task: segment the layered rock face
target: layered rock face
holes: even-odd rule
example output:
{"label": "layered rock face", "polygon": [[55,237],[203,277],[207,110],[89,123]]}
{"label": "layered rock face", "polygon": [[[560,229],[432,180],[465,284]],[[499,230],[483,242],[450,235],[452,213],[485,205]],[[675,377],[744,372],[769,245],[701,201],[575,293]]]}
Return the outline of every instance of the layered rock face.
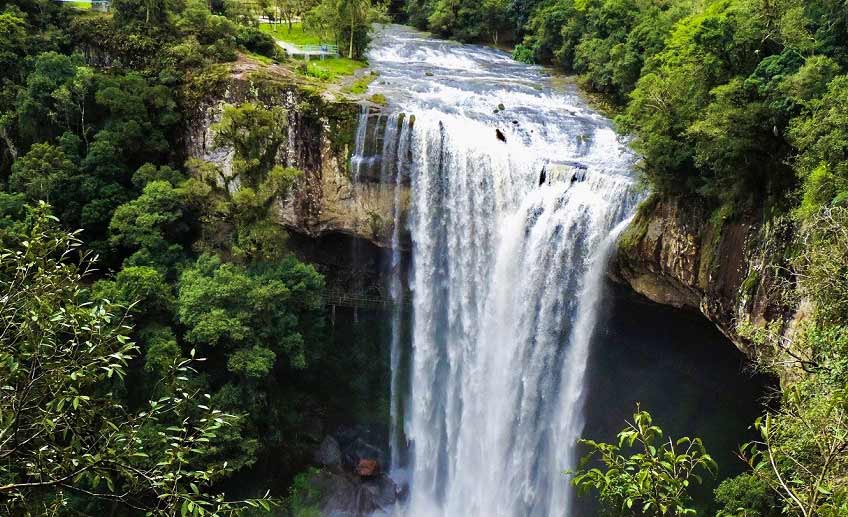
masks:
{"label": "layered rock face", "polygon": [[[188,124],[185,140],[187,156],[217,163],[225,172],[231,168],[231,151],[214,147],[211,126],[220,119],[224,105],[252,102],[265,106],[283,106],[289,113],[289,135],[287,147],[279,150],[279,164],[300,168],[304,173],[289,196],[278,201],[279,222],[293,231],[312,237],[318,237],[334,233],[342,233],[366,239],[380,246],[389,246],[395,198],[394,190],[368,178],[355,182],[350,162],[362,109],[354,100],[317,91],[315,87],[272,67],[260,67],[251,63],[237,63],[233,68],[226,88],[219,92],[213,92]],[[405,203],[408,196],[404,195],[401,200]]]}
{"label": "layered rock face", "polygon": [[702,200],[695,198],[654,198],[645,202],[628,228],[620,238],[618,250],[611,264],[610,273],[613,278],[628,284],[636,291],[658,303],[699,310],[742,350],[746,351],[747,346],[736,330],[739,320],[748,318],[755,323],[791,317],[793,311],[783,305],[780,294],[783,289],[789,288],[784,261],[786,243],[791,242],[793,227],[786,219],[778,218],[765,222],[761,214],[746,213],[730,222],[716,220]]}

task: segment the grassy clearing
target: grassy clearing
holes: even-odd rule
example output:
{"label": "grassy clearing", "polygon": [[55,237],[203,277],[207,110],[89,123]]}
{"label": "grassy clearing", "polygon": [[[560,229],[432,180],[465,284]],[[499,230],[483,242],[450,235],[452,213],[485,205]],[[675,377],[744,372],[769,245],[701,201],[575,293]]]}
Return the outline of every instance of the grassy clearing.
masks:
{"label": "grassy clearing", "polygon": [[322,39],[319,34],[304,29],[301,22],[292,23],[292,28],[290,31],[287,23],[275,24],[264,23],[260,24],[260,30],[269,33],[276,39],[281,40],[294,45],[317,45],[323,43],[327,43],[327,41]]}
{"label": "grassy clearing", "polygon": [[352,75],[357,70],[366,66],[364,62],[341,57],[339,58],[332,58],[321,60],[313,59],[308,62],[306,68],[306,74],[313,77],[323,80],[331,81],[340,76]]}
{"label": "grassy clearing", "polygon": [[245,52],[246,55],[255,60],[263,64],[268,65],[272,64],[276,62],[273,58],[256,53],[252,52]]}

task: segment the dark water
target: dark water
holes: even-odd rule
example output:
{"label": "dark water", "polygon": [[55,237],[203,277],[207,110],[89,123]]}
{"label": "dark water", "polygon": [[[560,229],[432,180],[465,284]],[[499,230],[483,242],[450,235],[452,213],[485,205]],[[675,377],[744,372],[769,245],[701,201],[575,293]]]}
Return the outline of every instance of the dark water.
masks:
{"label": "dark water", "polygon": [[[654,304],[624,287],[607,282],[588,366],[585,438],[612,442],[634,411],[637,402],[654,417],[654,422],[675,439],[682,436],[701,437],[708,451],[720,465],[718,478],[707,477],[704,488],[695,492],[702,509],[709,500],[712,488],[722,479],[741,472],[745,465],[735,456],[740,444],[754,437],[749,427],[761,411],[762,403],[771,391],[772,381],[766,377],[753,375],[744,356],[707,319],[693,311]],[[593,506],[584,498],[578,505],[580,515],[596,515]]]}

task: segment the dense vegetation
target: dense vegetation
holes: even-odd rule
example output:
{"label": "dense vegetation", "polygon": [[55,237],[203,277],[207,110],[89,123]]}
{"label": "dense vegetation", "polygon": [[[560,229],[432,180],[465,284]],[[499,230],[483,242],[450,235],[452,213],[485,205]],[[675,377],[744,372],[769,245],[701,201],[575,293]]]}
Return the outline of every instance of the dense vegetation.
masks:
{"label": "dense vegetation", "polygon": [[[216,146],[233,149],[233,170],[225,175],[216,164],[185,159],[178,135],[204,95],[223,80],[226,64],[244,53],[285,61],[271,35],[257,27],[258,15],[292,25],[298,18],[323,40],[335,41],[354,59],[367,47],[369,22],[385,17],[385,7],[359,0],[227,2],[114,0],[112,15],[81,14],[48,0],[0,0],[0,269],[3,304],[0,365],[0,504],[7,514],[46,513],[60,508],[91,514],[118,503],[122,511],[223,513],[268,505],[259,486],[254,499],[230,502],[219,493],[230,473],[248,471],[263,456],[274,456],[289,477],[318,439],[310,430],[336,395],[341,405],[365,394],[342,381],[328,390],[321,375],[347,368],[357,358],[331,356],[329,333],[318,301],[324,278],[288,252],[285,234],[271,218],[273,201],[286,194],[301,171],[278,164],[277,153],[287,145],[289,112],[248,103],[228,107],[213,129]],[[715,495],[716,510],[727,516],[848,515],[848,178],[848,6],[841,0],[411,0],[406,7],[410,22],[444,36],[470,41],[515,41],[515,59],[553,65],[578,74],[586,88],[606,95],[620,112],[616,122],[642,156],[641,173],[656,196],[698,196],[714,207],[717,221],[754,211],[793,220],[798,245],[788,247],[782,295],[789,308],[808,303],[807,318],[788,335],[781,319],[764,326],[740,321],[739,332],[751,342],[756,367],[781,377],[784,389],[777,407],[755,424],[762,438],[741,448],[750,471],[721,485]],[[713,466],[697,439],[684,456],[666,444],[646,413],[639,412],[617,445],[588,442],[602,457],[602,469],[582,471],[576,483],[598,490],[611,515],[673,515],[691,513],[686,493],[691,472]],[[626,449],[638,441],[643,449],[631,455]]]}
{"label": "dense vegetation", "polygon": [[[110,14],[76,10],[49,0],[0,1],[0,263],[2,318],[0,350],[0,503],[3,514],[95,513],[228,514],[248,509],[258,513],[279,503],[288,481],[302,468],[323,436],[322,424],[335,412],[355,410],[369,395],[368,379],[381,372],[376,349],[339,356],[319,298],[325,281],[315,269],[291,256],[284,231],[273,218],[272,206],[302,173],[277,159],[287,144],[289,113],[281,108],[246,103],[227,107],[212,129],[215,146],[232,150],[232,170],[225,173],[215,164],[186,158],[181,136],[206,95],[226,81],[227,64],[244,54],[284,63],[286,59],[270,35],[259,29],[257,17],[239,2],[215,3],[211,12],[206,1],[113,0]],[[355,31],[353,54],[363,50],[370,21],[358,12],[342,19],[313,17],[340,37]],[[233,500],[224,496],[230,475],[248,476],[258,466],[268,476],[257,486],[236,485],[249,499]],[[272,483],[277,501],[263,498]],[[331,387],[324,383],[325,375],[338,377]],[[356,370],[361,378],[334,374]],[[319,1],[306,8],[328,10]],[[352,3],[369,15],[371,6]]]}

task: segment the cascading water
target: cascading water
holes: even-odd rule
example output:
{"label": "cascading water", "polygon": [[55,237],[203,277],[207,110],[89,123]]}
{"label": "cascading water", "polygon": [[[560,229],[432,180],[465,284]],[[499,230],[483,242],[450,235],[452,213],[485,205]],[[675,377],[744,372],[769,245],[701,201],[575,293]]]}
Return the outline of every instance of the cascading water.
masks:
{"label": "cascading water", "polygon": [[[569,516],[570,498],[568,479],[561,472],[575,466],[574,446],[582,430],[583,382],[605,261],[616,232],[633,210],[639,197],[630,173],[633,158],[604,118],[589,110],[569,86],[556,87],[542,69],[517,63],[498,50],[433,40],[403,27],[386,27],[378,35],[368,59],[381,78],[372,88],[393,101],[384,118],[364,111],[354,162],[355,167],[374,159],[365,149],[369,131],[381,132],[380,181],[395,192],[394,251],[400,247],[400,229],[405,223],[410,232],[413,262],[409,285],[413,295],[409,386],[402,386],[398,373],[401,368],[400,308],[394,313],[392,353],[392,418],[403,415],[403,429],[392,430],[393,470],[408,475],[409,494],[396,513],[412,516]],[[401,288],[399,251],[392,252],[391,296],[398,300]],[[407,219],[400,211],[400,195],[408,183],[410,201]],[[397,460],[402,435],[407,439],[409,464]]]}

